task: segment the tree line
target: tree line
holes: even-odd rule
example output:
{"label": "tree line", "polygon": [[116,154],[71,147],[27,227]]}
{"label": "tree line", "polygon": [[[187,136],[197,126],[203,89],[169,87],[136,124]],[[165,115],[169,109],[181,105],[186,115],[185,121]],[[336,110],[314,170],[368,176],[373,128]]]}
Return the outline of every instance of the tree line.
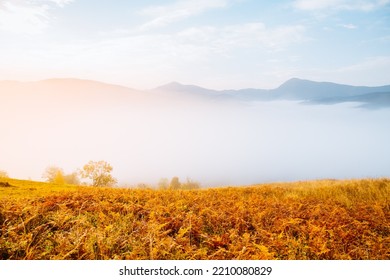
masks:
{"label": "tree line", "polygon": [[117,181],[111,174],[113,167],[108,163],[104,161],[90,161],[84,165],[82,169],[69,174],[65,174],[62,168],[55,166],[49,166],[45,171],[42,176],[44,178],[49,182],[59,184],[67,184],[80,185],[81,183],[80,178],[86,179],[90,179],[92,181],[92,185],[97,187],[106,186],[114,186]]}
{"label": "tree line", "polygon": [[179,178],[175,176],[169,182],[169,179],[165,178],[160,179],[157,186],[159,189],[184,190],[199,189],[201,186],[199,182],[194,181],[189,178],[187,178],[185,182],[180,182]]}
{"label": "tree line", "polygon": [[[104,161],[91,161],[84,165],[82,169],[68,174],[66,174],[62,168],[55,166],[48,166],[42,176],[48,182],[58,184],[65,184],[80,185],[82,184],[81,179],[90,179],[92,183],[92,186],[99,187],[106,186],[108,187],[116,185],[117,181],[111,174],[113,167],[108,163]],[[161,178],[157,185],[157,189],[185,190],[198,189],[201,187],[200,183],[187,178],[185,182],[181,182],[179,178],[175,176],[170,180],[166,178]],[[140,189],[153,188],[149,185],[141,183],[135,187]]]}

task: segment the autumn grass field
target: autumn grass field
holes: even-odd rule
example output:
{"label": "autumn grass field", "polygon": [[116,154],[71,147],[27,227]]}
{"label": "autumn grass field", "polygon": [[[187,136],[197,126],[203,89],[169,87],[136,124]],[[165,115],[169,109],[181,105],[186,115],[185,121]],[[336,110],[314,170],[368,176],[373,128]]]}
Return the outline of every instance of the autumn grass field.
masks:
{"label": "autumn grass field", "polygon": [[324,259],[328,260],[361,259],[367,260],[390,259],[390,179],[349,180],[342,181],[332,180],[266,184],[247,187],[230,187],[193,190],[150,190],[85,187],[6,179],[0,179],[0,259],[24,259],[28,260],[45,259],[140,259],[144,260],[157,259],[183,260],[194,259],[256,259],[311,260]]}

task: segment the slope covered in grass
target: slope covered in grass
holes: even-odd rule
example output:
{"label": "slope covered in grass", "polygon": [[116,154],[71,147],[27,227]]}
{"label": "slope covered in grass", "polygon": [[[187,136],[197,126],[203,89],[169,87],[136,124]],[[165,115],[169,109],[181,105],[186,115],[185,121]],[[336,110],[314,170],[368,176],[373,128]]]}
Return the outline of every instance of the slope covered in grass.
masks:
{"label": "slope covered in grass", "polygon": [[186,191],[118,189],[50,185],[46,183],[12,180],[8,179],[9,186],[0,187],[0,259],[390,259],[390,179],[375,179],[340,181],[331,180],[269,184],[247,187],[233,187]]}

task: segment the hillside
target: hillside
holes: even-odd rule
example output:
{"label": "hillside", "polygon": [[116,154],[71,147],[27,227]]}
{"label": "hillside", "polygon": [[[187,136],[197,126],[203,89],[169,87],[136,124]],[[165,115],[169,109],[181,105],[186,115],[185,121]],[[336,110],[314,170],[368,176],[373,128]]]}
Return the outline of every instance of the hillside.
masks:
{"label": "hillside", "polygon": [[[390,135],[387,129],[390,110],[360,110],[355,107],[364,105],[376,108],[388,107],[388,92],[375,92],[362,95],[309,100],[304,107],[301,100],[287,100],[270,98],[278,93],[307,88],[324,87],[321,83],[293,79],[278,89],[266,90],[249,89],[233,91],[212,91],[193,86],[185,86],[175,83],[163,87],[164,91],[140,91],[120,86],[85,80],[71,79],[52,79],[35,82],[0,82],[0,118],[2,122],[2,135],[0,139],[0,170],[5,170],[13,177],[40,179],[47,166],[56,165],[71,173],[89,161],[105,160],[114,167],[113,175],[121,184],[154,183],[164,177],[190,178],[208,185],[248,184],[271,181],[289,181],[320,178],[351,178],[389,176],[390,154],[388,147]],[[384,89],[363,87],[365,91]],[[328,106],[312,105],[320,103]]]}
{"label": "hillside", "polygon": [[[153,92],[177,93],[179,96],[189,94],[195,96],[205,97],[211,99],[230,100],[261,101],[284,100],[295,100],[310,101],[314,103],[333,104],[347,102],[356,102],[367,103],[368,105],[380,107],[389,107],[388,102],[382,102],[384,97],[387,101],[390,97],[390,85],[374,87],[360,86],[353,86],[327,82],[318,82],[300,79],[296,78],[292,78],[276,88],[267,90],[263,89],[257,89],[221,90],[212,90],[193,85],[184,85],[174,82],[154,89]],[[364,95],[364,98],[358,98]],[[379,99],[378,95],[382,96]]]}
{"label": "hillside", "polygon": [[186,85],[174,82],[163,85],[149,91],[140,91],[122,86],[103,83],[95,81],[75,79],[52,79],[35,82],[0,81],[0,98],[3,103],[12,100],[16,100],[36,103],[59,98],[58,102],[69,102],[93,105],[117,105],[117,103],[130,103],[137,104],[137,102],[162,100],[169,97],[180,98],[190,97],[203,98],[210,100],[234,100],[257,101],[288,100],[294,100],[311,101],[316,103],[331,104],[346,102],[358,102],[381,105],[380,107],[389,107],[388,101],[382,103],[383,99],[389,100],[390,90],[390,85],[373,87],[363,86],[355,86],[326,82],[319,82],[293,78],[273,89],[258,89],[252,88],[233,90],[213,90],[194,85]]}
{"label": "hillside", "polygon": [[36,82],[16,82],[6,81],[0,82],[0,101],[5,107],[20,108],[30,108],[32,107],[41,108],[46,106],[46,110],[52,108],[66,110],[82,110],[90,108],[100,108],[110,106],[117,106],[122,103],[132,103],[135,105],[146,100],[148,95],[139,91],[121,86],[108,84],[95,81],[75,79],[50,79]]}
{"label": "hillside", "polygon": [[360,259],[369,260],[390,258],[390,179],[371,179],[342,181],[330,180],[267,184],[252,186],[209,189],[188,191],[116,189],[52,185],[44,183],[6,179],[10,186],[0,186],[0,259],[44,259],[182,259],[283,259],[287,260],[306,259],[325,259],[329,260]]}
{"label": "hillside", "polygon": [[317,100],[323,98],[335,98],[337,97],[344,98],[362,95],[364,94],[381,93],[386,93],[390,91],[390,86],[369,87],[365,86],[353,86],[334,83],[328,82],[317,82],[311,81],[294,78],[287,81],[277,88],[273,90],[274,94],[279,98],[297,100]]}
{"label": "hillside", "polygon": [[321,98],[314,100],[308,101],[314,104],[327,104],[331,105],[340,103],[351,102],[357,102],[362,104],[361,107],[369,108],[372,109],[376,109],[390,107],[390,91],[388,92],[380,92],[370,93],[352,96],[342,97],[325,98]]}

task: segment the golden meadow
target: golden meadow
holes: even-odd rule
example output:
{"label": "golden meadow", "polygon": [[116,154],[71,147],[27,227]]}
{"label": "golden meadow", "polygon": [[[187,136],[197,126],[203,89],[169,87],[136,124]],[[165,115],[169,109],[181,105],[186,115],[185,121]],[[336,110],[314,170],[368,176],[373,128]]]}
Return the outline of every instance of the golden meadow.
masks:
{"label": "golden meadow", "polygon": [[23,259],[27,260],[46,259],[143,259],[195,260],[214,259],[228,260],[267,259],[299,260],[336,259],[362,259],[367,260],[390,259],[390,179],[377,179],[349,180],[328,180],[266,184],[251,186],[216,188],[192,190],[166,190],[102,188],[54,184],[10,179],[0,179],[0,259]]}

